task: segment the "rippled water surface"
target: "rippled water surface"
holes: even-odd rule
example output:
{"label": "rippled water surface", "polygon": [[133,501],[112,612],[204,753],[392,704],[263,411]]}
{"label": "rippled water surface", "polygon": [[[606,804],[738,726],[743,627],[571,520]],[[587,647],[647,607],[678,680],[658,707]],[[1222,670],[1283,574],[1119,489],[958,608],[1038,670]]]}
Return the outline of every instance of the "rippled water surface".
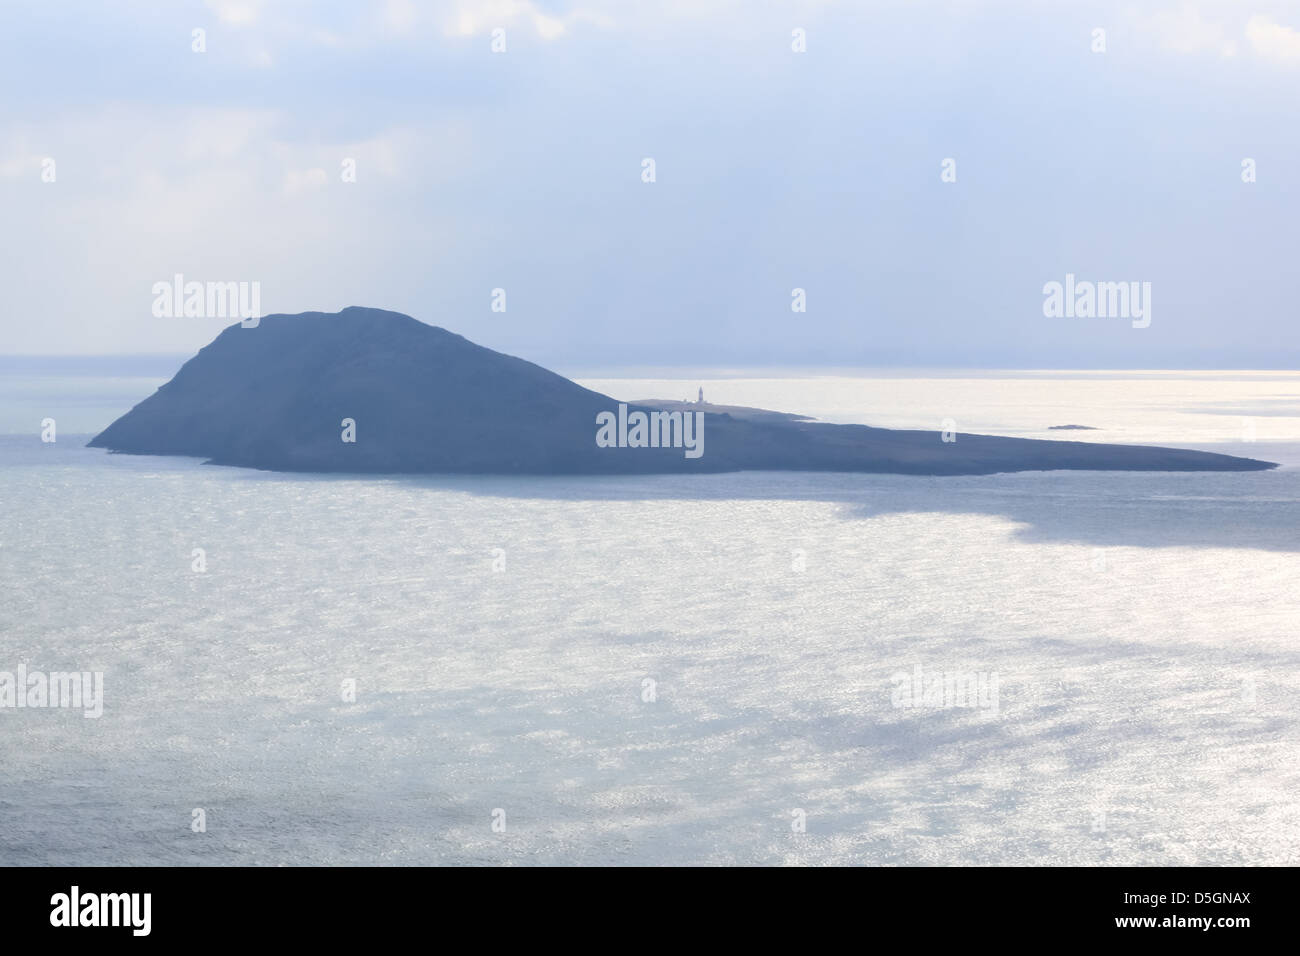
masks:
{"label": "rippled water surface", "polygon": [[[1246,474],[1039,473],[972,478],[767,474],[574,479],[293,477],[90,450],[63,425],[55,445],[38,441],[40,414],[66,387],[33,383],[7,407],[0,452],[0,669],[103,671],[104,716],[86,720],[77,710],[0,708],[0,863],[492,863],[1294,863],[1300,860],[1300,591],[1300,406],[1296,375],[1188,373],[1039,379],[993,373],[886,379],[707,379],[709,400],[802,411],[832,420],[933,428],[948,415],[967,431],[1190,445],[1284,462],[1286,468]],[[972,677],[986,692],[969,707],[905,699],[917,675]],[[69,412],[67,428],[97,429],[155,385],[121,389]],[[619,398],[686,397],[697,381],[583,381]],[[1063,423],[1093,425],[1099,432],[1045,432]],[[206,810],[207,833],[191,832],[193,809]]]}

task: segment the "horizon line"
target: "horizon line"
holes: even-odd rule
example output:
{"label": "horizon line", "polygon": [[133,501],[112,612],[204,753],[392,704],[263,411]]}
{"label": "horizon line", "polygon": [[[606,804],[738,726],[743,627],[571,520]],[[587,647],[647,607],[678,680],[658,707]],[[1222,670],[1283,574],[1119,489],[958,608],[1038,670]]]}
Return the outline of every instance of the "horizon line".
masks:
{"label": "horizon line", "polygon": [[[600,377],[603,371],[641,372],[686,372],[726,374],[763,370],[794,372],[825,373],[838,371],[853,372],[996,371],[1035,373],[1097,373],[1120,372],[1154,374],[1181,372],[1262,373],[1300,374],[1299,368],[1283,366],[1241,365],[1069,365],[984,363],[874,364],[757,361],[733,363],[688,363],[676,364],[605,362],[588,364],[584,362],[557,362],[556,367],[565,368],[568,375],[579,374],[589,377]],[[191,352],[53,353],[0,353],[0,363],[41,362],[50,364],[92,362],[99,364],[113,362],[177,362],[178,366],[198,355],[197,351]]]}

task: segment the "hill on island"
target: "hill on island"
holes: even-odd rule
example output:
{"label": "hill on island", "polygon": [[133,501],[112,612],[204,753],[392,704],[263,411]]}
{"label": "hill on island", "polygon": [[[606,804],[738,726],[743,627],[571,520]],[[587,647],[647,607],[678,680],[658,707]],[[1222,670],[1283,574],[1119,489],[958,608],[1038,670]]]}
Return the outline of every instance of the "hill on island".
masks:
{"label": "hill on island", "polygon": [[[266,316],[255,326],[232,325],[181,367],[174,377],[88,443],[125,454],[198,456],[217,464],[296,472],[542,474],[618,474],[765,469],[952,475],[1054,469],[1186,471],[1242,471],[1276,467],[1269,462],[1188,450],[958,434],[956,442],[943,442],[938,431],[905,431],[815,422],[796,415],[668,401],[628,402],[626,412],[703,414],[703,442],[700,457],[687,457],[681,447],[602,447],[597,444],[598,416],[619,414],[619,402],[527,361],[479,346],[458,335],[395,312],[353,306],[340,312]],[[353,441],[345,441],[344,419],[351,420]]]}

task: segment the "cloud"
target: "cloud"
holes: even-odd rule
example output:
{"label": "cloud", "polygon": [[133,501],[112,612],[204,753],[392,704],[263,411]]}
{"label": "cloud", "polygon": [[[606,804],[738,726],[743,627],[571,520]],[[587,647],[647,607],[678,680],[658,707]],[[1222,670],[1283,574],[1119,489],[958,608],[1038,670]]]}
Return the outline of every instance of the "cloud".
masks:
{"label": "cloud", "polygon": [[398,32],[409,30],[419,22],[420,16],[420,10],[413,0],[386,0],[381,13],[381,21],[385,27]]}
{"label": "cloud", "polygon": [[0,151],[0,178],[13,179],[29,176],[34,180],[39,177],[43,157],[31,149],[27,136],[11,135],[8,147]]}
{"label": "cloud", "polygon": [[1187,3],[1180,7],[1140,17],[1137,21],[1138,28],[1152,35],[1162,49],[1181,54],[1207,54],[1229,57],[1243,51],[1271,61],[1286,62],[1300,62],[1300,31],[1280,24],[1261,14],[1247,15],[1235,0],[1231,3],[1204,0],[1200,3]]}
{"label": "cloud", "polygon": [[260,18],[261,10],[261,0],[205,0],[206,6],[217,14],[219,20],[223,23],[233,26],[245,26],[254,23]]}
{"label": "cloud", "polygon": [[613,17],[595,7],[571,9],[561,14],[543,12],[533,0],[459,0],[451,4],[443,23],[443,31],[446,36],[466,37],[484,34],[493,29],[520,26],[530,27],[543,40],[555,39],[567,33],[571,25],[584,21],[607,29],[614,26]]}
{"label": "cloud", "polygon": [[287,175],[285,185],[285,192],[291,194],[310,189],[320,188],[326,185],[328,181],[328,176],[324,169],[317,168],[302,170],[290,170]]}
{"label": "cloud", "polygon": [[1163,49],[1184,54],[1211,52],[1229,56],[1236,52],[1236,44],[1229,39],[1227,27],[1221,22],[1205,19],[1198,8],[1189,5],[1177,10],[1161,11],[1145,18],[1142,25],[1155,36]]}
{"label": "cloud", "polygon": [[1275,60],[1300,61],[1300,31],[1276,23],[1263,16],[1251,16],[1245,27],[1246,36],[1255,52],[1264,57]]}

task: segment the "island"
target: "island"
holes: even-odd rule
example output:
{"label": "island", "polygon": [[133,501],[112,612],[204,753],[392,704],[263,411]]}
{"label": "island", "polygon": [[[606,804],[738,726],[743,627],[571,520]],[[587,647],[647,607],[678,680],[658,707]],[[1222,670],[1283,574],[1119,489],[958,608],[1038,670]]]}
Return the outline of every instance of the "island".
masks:
{"label": "island", "polygon": [[181,367],[174,377],[91,440],[89,446],[126,454],[196,456],[214,464],[291,472],[382,474],[426,473],[551,475],[697,473],[749,470],[827,471],[945,476],[1056,469],[1152,471],[1253,471],[1276,467],[1274,463],[1195,450],[890,429],[818,422],[797,414],[686,401],[619,402],[527,361],[482,347],[452,332],[396,312],[351,306],[337,313],[278,314],[227,328]]}

